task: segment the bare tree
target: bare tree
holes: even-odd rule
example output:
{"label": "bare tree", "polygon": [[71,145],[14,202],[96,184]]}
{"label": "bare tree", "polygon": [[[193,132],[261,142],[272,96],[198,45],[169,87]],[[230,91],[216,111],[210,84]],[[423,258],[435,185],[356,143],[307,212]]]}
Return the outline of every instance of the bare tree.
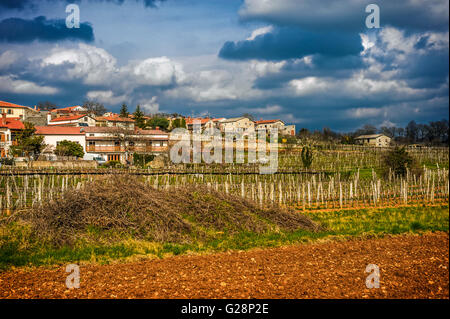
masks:
{"label": "bare tree", "polygon": [[99,116],[107,112],[107,110],[102,103],[97,102],[87,100],[89,101],[85,101],[83,105],[84,108],[88,109],[88,112],[95,114],[93,115]]}

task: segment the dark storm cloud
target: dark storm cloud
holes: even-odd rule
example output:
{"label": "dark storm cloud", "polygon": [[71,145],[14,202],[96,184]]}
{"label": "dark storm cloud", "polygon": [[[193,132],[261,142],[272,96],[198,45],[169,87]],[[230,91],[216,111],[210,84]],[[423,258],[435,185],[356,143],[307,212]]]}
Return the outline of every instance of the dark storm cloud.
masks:
{"label": "dark storm cloud", "polygon": [[80,23],[80,28],[67,28],[64,20],[48,20],[43,16],[30,20],[18,18],[11,18],[5,19],[0,22],[0,41],[11,42],[31,42],[35,40],[53,42],[66,39],[73,40],[79,40],[87,42],[90,42],[94,40],[94,36],[92,26],[88,23]]}
{"label": "dark storm cloud", "polygon": [[429,0],[425,1],[405,0],[375,0],[347,1],[325,0],[318,1],[314,0],[282,0],[267,2],[252,0],[246,0],[240,12],[241,20],[255,20],[267,22],[278,25],[295,25],[307,30],[345,30],[362,31],[366,29],[365,20],[369,14],[365,10],[367,5],[374,3],[380,7],[380,20],[382,28],[389,25],[403,29],[414,30],[434,30],[441,31],[448,30],[449,20],[448,16],[449,4],[448,0]]}
{"label": "dark storm cloud", "polygon": [[317,54],[333,57],[359,54],[363,50],[360,37],[357,33],[335,32],[309,32],[296,28],[290,28],[287,27],[278,29],[272,32],[257,36],[255,39],[235,42],[225,42],[218,55],[222,58],[234,60],[240,60],[259,59],[276,61],[294,58],[301,58],[308,55]]}
{"label": "dark storm cloud", "polygon": [[282,87],[289,81],[293,79],[299,79],[312,76],[317,77],[332,77],[338,79],[344,79],[349,77],[355,71],[367,67],[366,63],[361,56],[329,57],[321,55],[313,55],[309,64],[303,60],[288,60],[279,72],[267,74],[256,79],[254,83],[254,88],[263,89],[270,89]]}
{"label": "dark storm cloud", "polygon": [[9,9],[23,9],[27,6],[31,5],[32,1],[28,0],[0,0],[0,8]]}
{"label": "dark storm cloud", "polygon": [[[44,1],[40,0],[0,0],[0,8],[7,9],[23,10],[23,9],[36,7]],[[133,0],[137,2],[142,2],[145,7],[156,8],[158,4],[167,0]],[[89,2],[107,2],[119,5],[122,5],[127,0],[89,0]],[[77,3],[83,2],[80,0],[46,0],[49,2]],[[128,0],[128,2],[134,1],[132,0]]]}
{"label": "dark storm cloud", "polygon": [[410,57],[408,61],[408,66],[403,68],[401,74],[401,78],[406,80],[411,87],[416,88],[431,88],[438,87],[446,83],[448,78],[449,62],[449,57],[448,52],[440,51],[434,51],[423,55],[418,55]]}

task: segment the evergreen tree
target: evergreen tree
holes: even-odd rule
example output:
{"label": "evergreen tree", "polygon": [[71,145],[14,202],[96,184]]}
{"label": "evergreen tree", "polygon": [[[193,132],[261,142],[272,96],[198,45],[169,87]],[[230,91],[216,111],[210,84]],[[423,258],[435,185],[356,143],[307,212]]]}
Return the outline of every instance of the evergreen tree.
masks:
{"label": "evergreen tree", "polygon": [[140,105],[137,105],[136,109],[134,113],[134,115],[135,125],[142,129],[143,129],[146,127],[146,123],[144,118],[144,114],[140,109]]}
{"label": "evergreen tree", "polygon": [[120,112],[120,117],[124,118],[128,118],[129,113],[128,110],[127,105],[124,103],[123,102]]}

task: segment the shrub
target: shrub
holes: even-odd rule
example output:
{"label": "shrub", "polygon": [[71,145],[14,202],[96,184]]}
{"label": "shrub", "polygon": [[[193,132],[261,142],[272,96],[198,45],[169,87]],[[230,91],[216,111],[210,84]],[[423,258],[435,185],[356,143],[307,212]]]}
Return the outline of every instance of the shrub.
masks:
{"label": "shrub", "polygon": [[14,163],[14,159],[12,158],[0,158],[0,164],[5,165],[13,165]]}
{"label": "shrub", "polygon": [[133,156],[133,161],[135,166],[138,166],[143,168],[145,167],[147,163],[152,162],[155,157],[155,155],[151,154],[142,154],[134,153]]}
{"label": "shrub", "polygon": [[419,169],[417,164],[413,157],[409,155],[405,147],[400,147],[396,146],[388,151],[384,157],[383,161],[384,163],[384,173],[386,176],[389,172],[389,170],[396,175],[403,176],[407,174],[408,169],[412,170],[414,174],[415,173],[419,173]]}
{"label": "shrub", "polygon": [[122,168],[123,166],[120,162],[115,160],[110,160],[112,161],[108,161],[101,166],[107,168],[113,167],[111,168]]}
{"label": "shrub", "polygon": [[57,144],[55,152],[57,155],[64,156],[73,156],[78,157],[80,158],[84,156],[84,154],[83,147],[77,142],[76,142],[65,140],[62,141]]}
{"label": "shrub", "polygon": [[311,166],[313,159],[313,154],[311,149],[309,149],[311,148],[306,146],[302,148],[301,157],[303,165],[305,168],[309,168]]}

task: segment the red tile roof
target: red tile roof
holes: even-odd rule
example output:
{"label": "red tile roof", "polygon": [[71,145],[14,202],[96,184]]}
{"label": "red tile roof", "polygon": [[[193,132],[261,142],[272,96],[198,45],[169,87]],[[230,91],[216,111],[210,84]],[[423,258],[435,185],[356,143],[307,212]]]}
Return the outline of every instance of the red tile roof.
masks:
{"label": "red tile roof", "polygon": [[103,116],[94,118],[98,121],[102,121],[117,122],[134,122],[134,120],[129,118],[124,118],[117,115],[113,115],[105,117]]}
{"label": "red tile roof", "polygon": [[212,120],[209,118],[186,118],[185,121],[187,125],[194,124],[204,124]]}
{"label": "red tile roof", "polygon": [[147,130],[143,129],[139,129],[136,131],[138,134],[151,135],[167,135],[168,137],[168,133],[158,129],[151,130],[153,129]]}
{"label": "red tile roof", "polygon": [[0,117],[0,127],[4,128],[20,130],[20,129],[24,129],[24,124],[19,120],[15,118],[8,118],[4,119]]}
{"label": "red tile roof", "polygon": [[64,116],[53,119],[49,122],[58,122],[65,121],[76,120],[85,116],[87,115],[72,115],[70,116]]}
{"label": "red tile roof", "polygon": [[72,110],[78,107],[81,107],[79,106],[72,106],[70,107],[60,108],[51,110],[51,112],[67,111],[69,112],[74,111]]}
{"label": "red tile roof", "polygon": [[84,132],[80,132],[81,127],[74,127],[54,126],[35,126],[36,130],[35,134],[40,135],[82,135],[86,134]]}
{"label": "red tile roof", "polygon": [[266,124],[278,122],[284,122],[278,119],[274,119],[276,120],[265,120],[255,121],[256,124]]}
{"label": "red tile roof", "polygon": [[28,108],[30,107],[15,104],[3,101],[0,101],[0,107],[4,107],[21,108]]}

